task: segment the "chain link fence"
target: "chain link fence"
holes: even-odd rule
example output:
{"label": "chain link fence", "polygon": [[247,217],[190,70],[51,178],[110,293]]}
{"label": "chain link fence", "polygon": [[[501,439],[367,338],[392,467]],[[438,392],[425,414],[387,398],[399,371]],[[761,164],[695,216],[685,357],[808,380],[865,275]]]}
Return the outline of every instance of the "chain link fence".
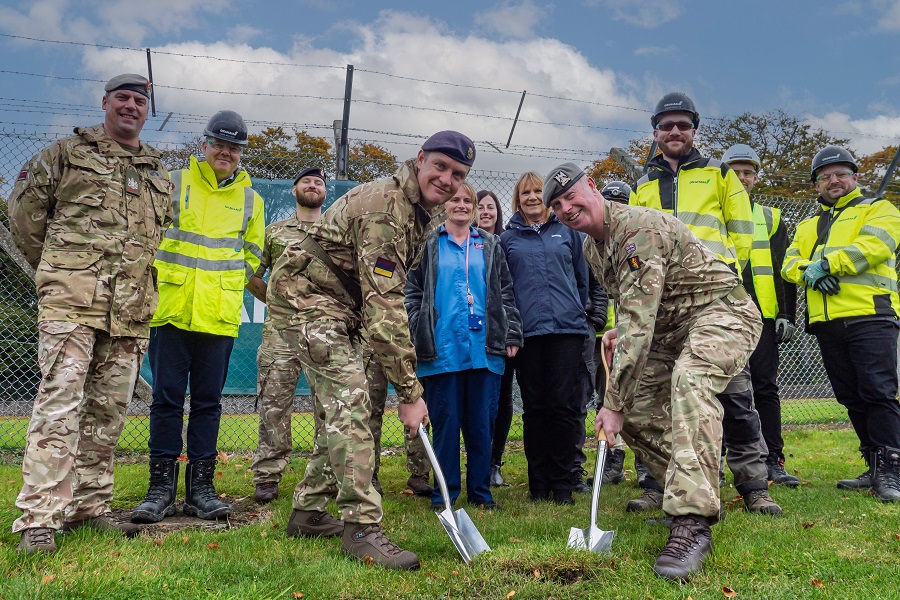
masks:
{"label": "chain link fence", "polygon": [[[0,224],[0,291],[0,450],[17,450],[24,447],[27,426],[40,377],[37,361],[37,302],[29,268],[15,261],[7,232],[6,202],[20,168],[32,156],[60,136],[46,134],[0,133]],[[256,388],[256,351],[259,345],[265,306],[247,293],[241,330],[232,356],[223,402],[223,414],[218,447],[225,452],[252,450],[257,441]],[[802,326],[793,340],[781,347],[781,368],[778,379],[783,399],[783,420],[786,426],[846,422],[846,412],[835,402],[814,338],[802,332]],[[255,152],[244,155],[243,164],[252,174],[254,165],[262,165],[269,178],[254,178],[254,187],[266,201],[267,223],[286,218],[293,209],[293,198],[290,194],[293,173],[302,164],[322,164],[322,155],[307,157],[297,153],[275,156]],[[150,396],[148,384],[150,371],[145,362],[142,374],[119,445],[120,451],[145,452],[147,447]],[[494,192],[500,201],[504,222],[510,218],[512,193],[518,173],[474,170],[467,178],[476,190],[486,189]],[[311,450],[313,434],[311,404],[305,380],[301,380],[296,396],[292,426],[295,450]],[[782,209],[784,222],[791,234],[796,222],[812,213],[816,205],[808,198],[759,197],[761,203]],[[172,169],[184,168],[191,153],[199,154],[198,140],[179,143],[153,143],[166,153],[167,166]],[[389,415],[385,418],[384,437],[386,446],[402,446],[402,429],[398,419]],[[346,188],[329,181],[329,203]],[[515,418],[510,439],[521,439],[521,419]],[[798,299],[798,319],[802,325],[803,296]],[[396,405],[396,398],[389,398],[389,408]],[[517,413],[521,413],[521,404],[517,401]]]}

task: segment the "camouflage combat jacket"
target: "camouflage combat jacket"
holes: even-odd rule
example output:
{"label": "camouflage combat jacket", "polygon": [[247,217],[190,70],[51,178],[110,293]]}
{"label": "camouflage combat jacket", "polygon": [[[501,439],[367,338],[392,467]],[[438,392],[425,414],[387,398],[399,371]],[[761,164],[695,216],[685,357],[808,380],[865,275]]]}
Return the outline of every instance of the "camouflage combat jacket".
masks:
{"label": "camouflage combat jacket", "polygon": [[90,128],[75,128],[76,135],[54,142],[30,160],[21,171],[9,202],[10,229],[16,244],[36,271],[35,280],[39,305],[38,321],[68,321],[107,331],[112,336],[148,337],[150,321],[158,300],[155,269],[152,265],[163,232],[172,220],[170,196],[172,188],[157,150],[143,143],[136,155],[124,149],[107,135],[101,124]]}
{"label": "camouflage combat jacket", "polygon": [[262,278],[265,274],[274,264],[281,255],[290,241],[300,239],[312,223],[305,223],[299,220],[295,212],[289,218],[269,224],[265,229],[264,245],[260,265],[255,274],[258,277]]}
{"label": "camouflage combat jacket", "polygon": [[738,289],[743,292],[739,277],[676,218],[656,210],[605,202],[605,220],[606,239],[602,241],[587,237],[584,243],[585,257],[595,276],[617,303],[616,323],[618,339],[604,405],[613,410],[627,412],[630,408],[649,353],[679,354],[689,330],[695,325],[704,307]]}
{"label": "camouflage combat jacket", "polygon": [[325,319],[345,321],[351,331],[363,326],[373,351],[402,402],[415,402],[422,394],[422,388],[416,377],[416,359],[410,336],[403,292],[407,273],[417,265],[430,229],[432,217],[420,204],[420,192],[416,178],[417,169],[413,159],[402,164],[393,177],[365,184],[351,190],[332,205],[318,222],[310,226],[309,233],[321,246],[337,267],[343,270],[362,289],[362,306],[357,309],[355,301],[328,267],[294,242],[289,244],[274,266],[270,279],[267,303],[270,316],[276,328],[281,329],[312,321]]}

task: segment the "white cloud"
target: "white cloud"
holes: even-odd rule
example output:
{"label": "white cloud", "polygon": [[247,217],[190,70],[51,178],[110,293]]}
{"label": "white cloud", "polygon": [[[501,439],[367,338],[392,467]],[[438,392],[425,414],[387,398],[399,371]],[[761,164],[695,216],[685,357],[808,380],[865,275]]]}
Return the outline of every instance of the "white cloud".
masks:
{"label": "white cloud", "polygon": [[604,8],[608,10],[612,18],[632,25],[649,29],[656,28],[677,18],[683,12],[679,1],[673,0],[643,0],[639,2],[631,0],[584,0],[584,5]]}
{"label": "white cloud", "polygon": [[870,154],[878,151],[887,146],[895,144],[900,135],[900,115],[889,116],[881,115],[863,119],[855,119],[846,113],[838,112],[830,112],[822,116],[808,115],[804,119],[815,128],[822,128],[837,137],[849,138],[852,148],[858,156]]}
{"label": "white cloud", "polygon": [[875,0],[876,9],[880,9],[884,11],[877,23],[876,29],[883,31],[900,31],[900,0]]}
{"label": "white cloud", "polygon": [[[621,145],[637,133],[617,129],[646,130],[646,112],[543,98],[536,94],[586,99],[609,105],[642,106],[646,103],[629,91],[633,86],[611,71],[593,68],[579,51],[556,40],[538,39],[500,41],[449,32],[444,24],[406,13],[383,12],[373,24],[348,24],[348,30],[356,40],[348,54],[314,46],[310,40],[301,40],[287,53],[250,45],[183,43],[157,48],[153,58],[159,112],[176,112],[166,130],[195,131],[202,129],[202,117],[184,118],[184,114],[207,115],[226,107],[238,111],[250,122],[268,122],[321,124],[328,129],[310,129],[311,133],[331,139],[331,121],[341,118],[346,63],[356,65],[350,121],[351,128],[373,131],[352,133],[355,139],[379,140],[401,159],[412,155],[425,136],[441,129],[459,129],[480,143],[487,140],[502,148],[507,140],[522,90],[529,90],[512,145],[548,148],[597,149],[594,155],[540,153],[548,158],[524,158],[487,152],[484,142],[475,168],[520,171],[545,168],[573,158],[586,165],[614,145]],[[134,53],[92,49],[85,53],[84,66],[89,75],[101,80],[122,71]],[[512,92],[475,89],[387,77],[371,71],[397,74],[421,80],[490,82],[490,86]],[[317,69],[193,59],[175,54],[214,56],[258,63],[296,63],[335,66]],[[393,107],[390,103],[444,109],[446,113]],[[186,90],[172,87],[234,91],[230,95]],[[282,95],[317,95],[334,100],[294,98]],[[541,125],[530,121],[572,124],[579,127]],[[410,134],[415,137],[405,138],[375,132]],[[510,148],[510,152],[528,153],[525,149]],[[610,127],[614,130],[594,129],[586,126]],[[495,118],[471,116],[462,113],[488,115]],[[250,95],[261,91],[269,96]]]}
{"label": "white cloud", "polygon": [[648,46],[640,47],[634,50],[633,54],[637,56],[648,56],[671,55],[677,51],[677,47],[673,45],[663,47],[657,46]]}
{"label": "white cloud", "polygon": [[536,5],[530,0],[525,0],[519,3],[503,2],[490,9],[477,13],[474,17],[474,22],[477,27],[486,31],[496,33],[505,38],[526,38],[535,35],[535,26],[545,18],[548,12],[546,8]]}

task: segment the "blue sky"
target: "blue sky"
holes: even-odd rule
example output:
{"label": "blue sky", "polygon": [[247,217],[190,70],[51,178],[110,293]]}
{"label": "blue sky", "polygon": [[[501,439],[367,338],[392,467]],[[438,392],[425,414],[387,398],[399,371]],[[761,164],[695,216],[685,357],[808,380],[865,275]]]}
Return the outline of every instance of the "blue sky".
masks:
{"label": "blue sky", "polygon": [[[649,135],[648,111],[663,93],[677,89],[690,93],[705,118],[781,109],[850,140],[857,153],[869,153],[900,140],[900,0],[710,2],[597,0],[545,3],[527,1],[371,2],[336,0],[223,0],[201,3],[185,0],[134,1],[4,0],[0,5],[0,131],[65,131],[73,126],[99,122],[102,82],[122,71],[146,72],[145,53],[80,44],[152,49],[158,116],[147,121],[144,139],[164,144],[200,132],[207,116],[221,108],[237,109],[256,130],[267,124],[282,124],[331,138],[330,123],[341,116],[346,63],[356,66],[350,137],[377,141],[402,158],[410,156],[428,133],[447,128],[463,130],[480,144],[476,168],[512,171],[542,170],[568,159],[584,164],[636,136]],[[528,91],[510,149],[504,149],[522,89]],[[23,37],[76,43],[52,44],[27,40]],[[168,113],[173,113],[163,132],[157,131]]]}

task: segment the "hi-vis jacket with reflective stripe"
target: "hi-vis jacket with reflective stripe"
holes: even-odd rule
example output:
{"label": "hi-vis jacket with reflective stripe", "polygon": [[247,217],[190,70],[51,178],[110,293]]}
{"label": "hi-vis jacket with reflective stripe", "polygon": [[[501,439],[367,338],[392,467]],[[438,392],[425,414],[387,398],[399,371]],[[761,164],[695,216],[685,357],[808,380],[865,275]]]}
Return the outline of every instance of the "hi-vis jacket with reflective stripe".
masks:
{"label": "hi-vis jacket with reflective stripe", "polygon": [[745,288],[759,308],[763,317],[768,319],[785,318],[794,323],[796,308],[796,290],[794,285],[785,281],[781,276],[781,270],[789,241],[785,227],[782,223],[780,209],[753,203],[754,229],[753,246],[749,263],[742,274]]}
{"label": "hi-vis jacket with reflective stripe", "polygon": [[876,201],[864,198],[859,189],[855,189],[837,201],[833,207],[823,204],[820,212],[798,224],[792,245],[787,250],[782,274],[786,280],[803,285],[803,269],[810,264],[824,259],[828,261],[830,273],[839,278],[840,290],[836,295],[830,296],[806,287],[808,323],[813,324],[837,319],[876,316],[896,319],[900,313],[895,255],[900,237],[900,212],[888,201]]}
{"label": "hi-vis jacket with reflective stripe", "polygon": [[632,205],[649,207],[672,214],[685,224],[707,247],[739,273],[748,262],[753,240],[753,221],[749,196],[732,170],[725,163],[701,156],[695,149],[680,159],[676,174],[661,154],[650,160],[648,173],[638,181],[631,200]]}
{"label": "hi-vis jacket with reflective stripe", "polygon": [[158,273],[160,301],[150,326],[170,324],[185,330],[237,337],[240,324],[245,284],[259,267],[264,241],[265,224],[263,199],[252,190],[249,174],[242,170],[229,185],[219,188],[212,167],[191,157],[190,168],[170,173],[175,187],[172,202],[174,221],[162,240],[155,262]]}

